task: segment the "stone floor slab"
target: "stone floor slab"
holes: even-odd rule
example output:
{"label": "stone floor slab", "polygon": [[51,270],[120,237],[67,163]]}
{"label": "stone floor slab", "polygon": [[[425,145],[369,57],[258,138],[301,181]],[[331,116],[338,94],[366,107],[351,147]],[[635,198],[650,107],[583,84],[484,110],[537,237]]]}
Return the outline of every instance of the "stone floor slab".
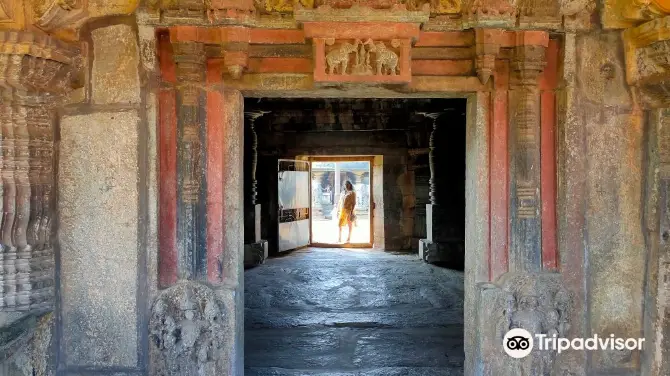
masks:
{"label": "stone floor slab", "polygon": [[263,376],[294,375],[345,376],[442,376],[463,375],[463,273],[425,264],[413,255],[388,253],[377,250],[308,248],[281,257],[269,259],[265,264],[245,272],[245,355],[246,375]]}

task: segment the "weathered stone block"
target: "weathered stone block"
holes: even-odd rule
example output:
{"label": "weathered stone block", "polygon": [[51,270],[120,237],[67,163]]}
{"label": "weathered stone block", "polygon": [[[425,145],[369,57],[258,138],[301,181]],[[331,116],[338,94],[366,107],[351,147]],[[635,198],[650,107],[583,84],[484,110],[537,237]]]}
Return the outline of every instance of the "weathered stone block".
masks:
{"label": "weathered stone block", "polygon": [[62,351],[66,356],[68,365],[88,365],[130,367],[137,365],[137,358],[138,228],[138,114],[134,111],[96,113],[77,116],[66,116],[61,121],[61,134],[59,182],[61,268],[62,322],[63,328]]}
{"label": "weathered stone block", "polygon": [[92,101],[97,104],[125,103],[140,103],[140,83],[138,71],[139,65],[139,55],[136,34],[129,25],[114,25],[97,29],[91,32],[93,41],[94,53],[91,79]]}

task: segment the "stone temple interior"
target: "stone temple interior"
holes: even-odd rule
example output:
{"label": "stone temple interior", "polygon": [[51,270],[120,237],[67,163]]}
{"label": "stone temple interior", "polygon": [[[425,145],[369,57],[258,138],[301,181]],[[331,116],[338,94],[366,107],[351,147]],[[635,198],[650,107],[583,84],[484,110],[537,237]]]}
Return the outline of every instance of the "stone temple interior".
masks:
{"label": "stone temple interior", "polygon": [[[260,205],[260,238],[266,241],[270,258],[247,256],[247,266],[257,265],[245,272],[245,375],[297,375],[307,371],[320,374],[413,375],[454,375],[463,373],[463,273],[465,238],[465,156],[466,101],[462,99],[293,99],[249,98],[245,100],[245,182],[256,180],[257,194],[254,205]],[[278,252],[278,159],[325,157],[377,156],[380,179],[373,179],[371,190],[377,219],[372,249],[305,247],[282,253]],[[445,213],[431,230],[442,235],[442,254],[432,255],[432,265],[422,262],[417,256],[421,239],[427,239],[426,204],[431,204],[431,197]],[[254,242],[256,213],[248,198],[245,204],[245,239]],[[252,176],[254,153],[257,165]]]}
{"label": "stone temple interior", "polygon": [[[0,0],[0,376],[461,376],[670,376],[670,0]],[[316,216],[302,192],[291,197],[290,182],[309,193],[309,164],[335,158],[363,158],[370,164],[370,243],[340,248],[311,241],[302,228]],[[594,338],[645,339],[644,347],[533,351],[524,358],[513,358],[502,343],[512,329],[569,340]]]}
{"label": "stone temple interior", "polygon": [[[338,156],[381,156],[382,176],[373,187],[373,200],[378,201],[382,219],[374,247],[390,251],[418,251],[420,239],[426,239],[426,204],[431,202],[431,174],[429,151],[432,141],[434,157],[434,192],[439,190],[439,196],[432,194],[447,213],[439,223],[434,223],[436,233],[442,234],[449,243],[449,259],[441,260],[454,269],[463,270],[465,233],[465,153],[466,101],[461,99],[292,99],[249,98],[245,100],[245,132],[247,144],[252,142],[251,132],[255,132],[257,139],[256,151],[248,144],[245,153],[245,166],[250,166],[253,152],[257,153],[256,183],[257,191],[256,203],[261,205],[261,238],[268,241],[269,255],[276,255],[277,233],[277,160],[309,157]],[[249,219],[245,220],[245,234],[254,233],[254,222]],[[245,168],[245,181],[250,181],[251,168]],[[253,216],[253,210],[246,209],[247,218]],[[263,114],[256,117],[250,114]]]}

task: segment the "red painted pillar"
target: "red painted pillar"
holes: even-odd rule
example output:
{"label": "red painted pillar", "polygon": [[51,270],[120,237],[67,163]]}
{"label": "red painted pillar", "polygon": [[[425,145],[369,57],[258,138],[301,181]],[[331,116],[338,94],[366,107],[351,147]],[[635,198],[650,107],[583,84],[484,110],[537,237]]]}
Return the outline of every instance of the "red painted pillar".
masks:
{"label": "red painted pillar", "polygon": [[207,64],[207,151],[206,170],[208,186],[207,195],[207,225],[206,232],[208,249],[207,256],[207,280],[211,283],[216,283],[222,281],[222,263],[224,220],[223,198],[224,186],[223,172],[225,166],[223,144],[225,135],[223,131],[224,117],[224,96],[222,90],[215,85],[221,83],[222,71],[220,61],[210,60]]}
{"label": "red painted pillar", "polygon": [[490,142],[490,244],[491,256],[489,262],[489,277],[492,282],[508,271],[508,228],[509,224],[508,217],[509,194],[508,187],[508,108],[509,65],[506,61],[498,60],[495,67],[494,80],[494,91],[492,95],[491,118],[490,125],[491,129]]}
{"label": "red painted pillar", "polygon": [[[191,40],[190,28],[177,28],[176,33],[159,35],[158,44],[162,83],[159,96],[159,171],[160,175],[159,202],[159,287],[166,288],[182,280],[206,281],[213,284],[221,283],[225,280],[224,266],[225,232],[234,230],[226,227],[228,215],[239,216],[235,213],[225,213],[226,164],[230,151],[231,135],[226,134],[226,101],[221,80],[222,74],[220,60],[206,60],[202,43]],[[237,280],[237,268],[228,273]],[[242,138],[241,130],[234,136]],[[237,121],[235,126],[241,126],[241,121]],[[241,165],[236,171],[241,175]],[[234,248],[230,248],[231,253],[237,253]]]}
{"label": "red painted pillar", "polygon": [[539,79],[546,65],[545,56],[548,39],[548,33],[539,31],[523,31],[516,34],[515,54],[512,66],[514,73],[510,88],[509,106],[510,142],[510,217],[511,221],[509,263],[510,271],[519,272],[539,272],[542,268],[542,242],[541,197],[540,193],[541,181],[540,173],[541,165],[540,151],[541,147],[540,136],[540,102]]}
{"label": "red painted pillar", "polygon": [[558,69],[559,45],[557,40],[550,40],[546,53],[547,65],[540,80],[541,100],[541,186],[542,208],[542,262],[544,270],[556,270],[558,266],[557,241],[556,192],[556,93]]}
{"label": "red painted pillar", "polygon": [[175,65],[173,59],[173,53],[168,33],[164,33],[157,36],[159,62],[162,87],[159,93],[159,125],[158,129],[159,179],[159,255],[158,283],[160,287],[167,287],[177,282],[177,235],[176,231],[177,211],[177,151],[176,94],[173,86],[176,81]]}

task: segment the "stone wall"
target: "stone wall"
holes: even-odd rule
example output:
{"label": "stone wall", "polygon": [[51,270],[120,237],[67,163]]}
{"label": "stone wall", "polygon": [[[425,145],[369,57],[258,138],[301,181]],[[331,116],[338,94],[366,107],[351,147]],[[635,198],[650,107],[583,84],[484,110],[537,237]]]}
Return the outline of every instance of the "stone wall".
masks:
{"label": "stone wall", "polygon": [[56,322],[58,365],[66,375],[78,375],[82,368],[98,373],[108,369],[131,373],[146,370],[147,354],[147,306],[149,290],[155,290],[156,239],[155,200],[155,146],[155,114],[154,96],[147,85],[155,59],[150,54],[140,58],[141,49],[153,35],[144,35],[141,43],[135,18],[114,18],[89,24],[82,32],[89,45],[87,86],[72,96],[71,103],[63,109],[60,120],[58,179],[59,225],[60,305]]}
{"label": "stone wall", "polygon": [[[642,230],[642,209],[644,180],[644,131],[642,113],[634,106],[631,92],[626,82],[621,38],[618,32],[596,32],[585,34],[568,33],[565,40],[564,87],[559,98],[559,251],[564,279],[568,287],[575,293],[575,312],[587,312],[586,316],[575,315],[570,337],[592,336],[643,337],[642,305],[644,294],[646,250],[644,234]],[[584,354],[566,355],[565,367],[584,369],[591,363],[591,372],[630,372],[639,369],[642,353],[635,351],[598,351]]]}

